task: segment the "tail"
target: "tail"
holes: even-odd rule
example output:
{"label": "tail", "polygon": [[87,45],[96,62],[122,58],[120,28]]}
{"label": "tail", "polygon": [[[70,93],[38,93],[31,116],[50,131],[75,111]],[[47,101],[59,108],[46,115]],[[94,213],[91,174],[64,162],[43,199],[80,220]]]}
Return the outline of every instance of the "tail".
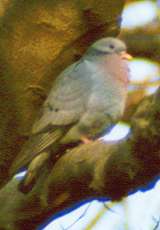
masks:
{"label": "tail", "polygon": [[24,177],[19,184],[18,188],[22,193],[26,193],[30,192],[37,181],[38,178],[41,171],[42,170],[45,163],[49,158],[50,154],[50,151],[44,151],[34,158],[31,163],[30,163],[28,168],[27,173]]}
{"label": "tail", "polygon": [[20,152],[13,163],[10,170],[10,175],[12,176],[16,174],[19,170],[25,167],[35,158],[43,152],[50,148],[51,147],[56,150],[59,140],[63,137],[64,133],[64,129],[63,129],[58,128],[51,131],[44,133],[38,134],[34,136],[31,136],[27,142],[25,143]]}

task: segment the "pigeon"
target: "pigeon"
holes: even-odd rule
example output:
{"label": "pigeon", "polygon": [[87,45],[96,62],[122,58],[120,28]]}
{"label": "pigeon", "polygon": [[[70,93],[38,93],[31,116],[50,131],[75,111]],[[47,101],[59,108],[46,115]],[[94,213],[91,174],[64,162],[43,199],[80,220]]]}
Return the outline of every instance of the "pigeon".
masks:
{"label": "pigeon", "polygon": [[10,172],[13,177],[21,168],[28,167],[27,173],[20,183],[19,189],[24,193],[30,191],[44,164],[50,159],[54,162],[58,157],[59,149],[63,146],[81,142],[86,144],[93,140],[98,138],[107,128],[111,127],[120,119],[124,112],[129,80],[129,72],[127,60],[131,60],[131,56],[126,51],[126,44],[118,38],[109,37],[105,38],[102,38],[91,45],[80,59],[65,69],[56,79],[40,111],[39,115],[32,128],[31,134],[28,141],[24,145],[12,165]]}

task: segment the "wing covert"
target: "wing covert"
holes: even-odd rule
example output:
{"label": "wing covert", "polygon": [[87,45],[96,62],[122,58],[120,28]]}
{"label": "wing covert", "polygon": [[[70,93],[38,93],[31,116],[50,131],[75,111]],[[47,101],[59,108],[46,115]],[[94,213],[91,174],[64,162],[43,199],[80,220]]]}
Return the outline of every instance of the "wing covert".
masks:
{"label": "wing covert", "polygon": [[85,112],[87,100],[91,90],[91,81],[89,69],[88,71],[84,62],[79,63],[75,63],[70,66],[61,73],[55,82],[42,108],[41,115],[37,121],[33,124],[32,133],[35,134],[41,132],[49,126],[61,126],[68,125],[74,123],[80,119],[81,115]]}

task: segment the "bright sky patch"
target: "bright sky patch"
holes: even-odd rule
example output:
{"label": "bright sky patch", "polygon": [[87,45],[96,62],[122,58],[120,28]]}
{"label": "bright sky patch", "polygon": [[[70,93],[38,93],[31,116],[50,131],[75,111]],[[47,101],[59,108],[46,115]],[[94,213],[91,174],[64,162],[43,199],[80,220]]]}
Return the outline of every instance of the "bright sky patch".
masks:
{"label": "bright sky patch", "polygon": [[156,4],[154,2],[150,1],[138,1],[127,5],[124,10],[122,16],[122,28],[126,28],[133,29],[133,27],[138,27],[143,26],[148,23],[154,20],[156,17],[158,13],[157,12]]}

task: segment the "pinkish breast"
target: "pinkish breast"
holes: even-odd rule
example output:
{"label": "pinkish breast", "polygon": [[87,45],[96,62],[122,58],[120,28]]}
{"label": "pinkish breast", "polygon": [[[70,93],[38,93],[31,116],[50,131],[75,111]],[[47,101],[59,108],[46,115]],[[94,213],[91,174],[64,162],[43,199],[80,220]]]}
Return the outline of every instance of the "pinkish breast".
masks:
{"label": "pinkish breast", "polygon": [[127,61],[121,58],[121,56],[117,54],[111,54],[106,56],[102,64],[103,68],[107,69],[107,71],[111,76],[115,78],[115,80],[118,80],[124,83],[125,86],[128,86],[129,80],[129,69]]}

